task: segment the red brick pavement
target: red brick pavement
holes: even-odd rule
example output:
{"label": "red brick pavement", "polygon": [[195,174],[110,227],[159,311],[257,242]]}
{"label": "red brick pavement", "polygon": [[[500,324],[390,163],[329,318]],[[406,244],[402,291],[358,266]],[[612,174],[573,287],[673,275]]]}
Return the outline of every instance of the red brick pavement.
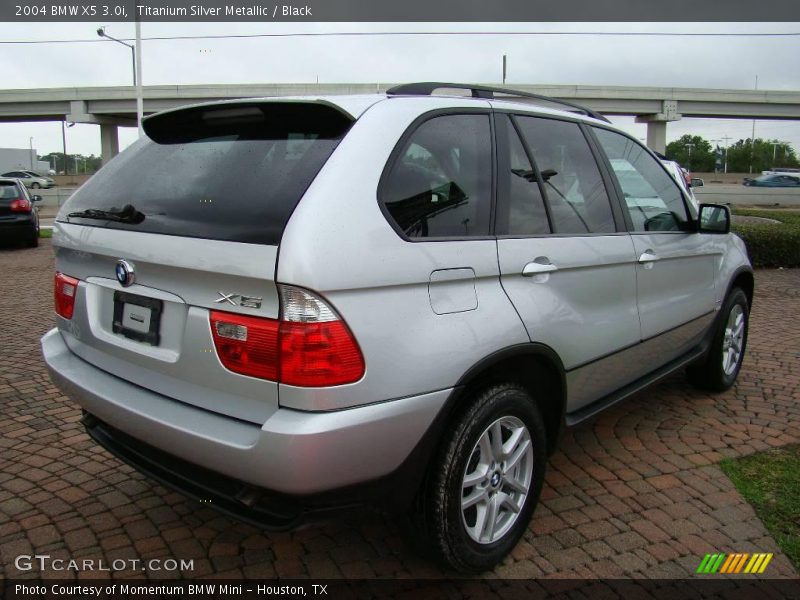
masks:
{"label": "red brick pavement", "polygon": [[[797,577],[794,569],[716,463],[723,459],[800,441],[800,324],[795,313],[800,301],[800,270],[759,271],[749,348],[738,384],[725,394],[709,395],[694,390],[678,375],[607,412],[594,422],[568,433],[550,462],[542,499],[526,536],[494,574],[503,577],[690,577],[706,552],[776,552],[766,575]],[[109,564],[116,559],[194,559],[193,569],[182,571],[182,576],[255,577],[441,577],[439,568],[418,557],[404,540],[400,523],[366,512],[291,533],[263,534],[251,526],[233,522],[148,480],[97,447],[81,429],[77,406],[50,383],[40,355],[39,339],[52,325],[52,249],[47,241],[36,250],[0,249],[0,576],[107,577],[109,573],[19,572],[13,562],[21,554],[48,554],[53,558],[91,559]],[[167,576],[164,572],[127,569],[112,577]]]}

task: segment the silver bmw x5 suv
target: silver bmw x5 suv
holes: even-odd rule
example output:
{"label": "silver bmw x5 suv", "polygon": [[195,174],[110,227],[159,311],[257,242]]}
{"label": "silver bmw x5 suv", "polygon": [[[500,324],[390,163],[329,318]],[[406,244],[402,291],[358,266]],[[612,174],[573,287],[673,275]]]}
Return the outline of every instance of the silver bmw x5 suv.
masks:
{"label": "silver bmw x5 suv", "polygon": [[[491,88],[430,83],[399,86],[381,95],[251,99],[198,105],[159,113],[145,120],[146,137],[118,156],[69,199],[54,223],[56,327],[42,338],[43,353],[54,381],[84,409],[84,427],[100,445],[157,480],[261,528],[288,528],[317,515],[362,503],[411,514],[428,547],[454,569],[476,572],[492,567],[511,550],[527,527],[544,481],[546,457],[555,450],[560,433],[684,366],[692,382],[715,391],[733,385],[744,355],[754,280],[743,242],[731,233],[727,207],[693,204],[651,151],[586,108],[536,96]],[[467,90],[468,96],[433,94],[447,86]]]}

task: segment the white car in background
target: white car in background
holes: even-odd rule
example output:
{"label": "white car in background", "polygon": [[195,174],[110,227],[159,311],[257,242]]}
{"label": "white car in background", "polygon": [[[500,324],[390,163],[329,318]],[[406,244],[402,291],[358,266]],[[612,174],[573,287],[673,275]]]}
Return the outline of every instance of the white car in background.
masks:
{"label": "white car in background", "polygon": [[658,155],[660,160],[668,172],[680,185],[697,209],[699,205],[690,185],[686,185],[686,179],[684,175],[682,167],[675,161],[667,159],[658,153]]}
{"label": "white car in background", "polygon": [[34,189],[38,189],[43,188],[48,189],[55,186],[56,184],[52,178],[43,176],[34,171],[26,170],[18,170],[16,171],[12,171],[2,174],[2,177],[15,178],[20,180],[27,188]]}

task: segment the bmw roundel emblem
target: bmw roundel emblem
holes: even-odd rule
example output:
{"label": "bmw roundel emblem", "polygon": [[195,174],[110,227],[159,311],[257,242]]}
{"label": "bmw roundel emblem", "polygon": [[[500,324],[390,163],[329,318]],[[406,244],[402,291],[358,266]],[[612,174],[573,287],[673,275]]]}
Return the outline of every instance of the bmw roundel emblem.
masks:
{"label": "bmw roundel emblem", "polygon": [[133,265],[124,259],[119,259],[116,265],[115,271],[116,277],[120,284],[125,287],[132,285],[135,281],[135,274]]}

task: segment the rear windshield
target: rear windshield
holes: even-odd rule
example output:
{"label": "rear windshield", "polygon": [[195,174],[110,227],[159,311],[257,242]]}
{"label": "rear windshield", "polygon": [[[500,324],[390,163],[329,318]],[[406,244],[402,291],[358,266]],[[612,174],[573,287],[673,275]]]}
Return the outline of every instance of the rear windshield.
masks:
{"label": "rear windshield", "polygon": [[0,199],[18,199],[20,196],[19,190],[16,183],[12,182],[0,181]]}
{"label": "rear windshield", "polygon": [[[155,116],[145,122],[147,137],[135,143],[99,171],[70,198],[59,213],[59,220],[91,226],[249,243],[277,245],[291,214],[307,188],[330,156],[352,123],[350,119],[332,107],[308,103],[256,103],[199,107]],[[140,218],[118,220],[99,218],[90,211],[131,212],[130,204]]]}

